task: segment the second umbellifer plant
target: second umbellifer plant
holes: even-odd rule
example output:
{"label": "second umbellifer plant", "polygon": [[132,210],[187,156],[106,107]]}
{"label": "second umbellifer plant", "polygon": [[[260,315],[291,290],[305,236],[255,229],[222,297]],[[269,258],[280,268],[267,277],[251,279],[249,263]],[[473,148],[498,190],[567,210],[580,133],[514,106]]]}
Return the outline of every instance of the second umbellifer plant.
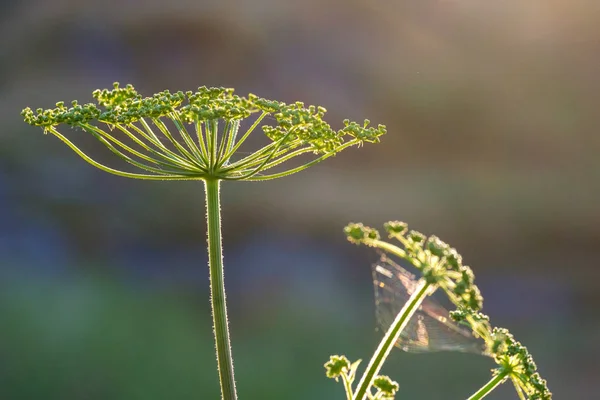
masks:
{"label": "second umbellifer plant", "polygon": [[[383,225],[388,237],[399,242],[400,246],[381,239],[378,230],[359,224],[350,224],[345,229],[348,240],[353,243],[368,246],[408,262],[423,276],[417,281],[406,283],[406,278],[400,266],[393,270],[374,269],[384,275],[384,279],[374,281],[381,289],[401,279],[408,288],[408,299],[395,315],[379,345],[375,351],[355,389],[352,386],[355,380],[359,361],[352,363],[344,356],[334,355],[325,365],[327,377],[337,380],[341,378],[348,400],[392,400],[400,386],[387,376],[379,375],[382,366],[394,346],[409,348],[399,342],[415,313],[425,309],[424,300],[439,288],[457,308],[446,317],[438,313],[432,314],[438,322],[461,332],[459,325],[468,327],[472,333],[471,337],[481,340],[481,353],[491,357],[498,366],[492,370],[492,378],[468,398],[468,400],[481,400],[504,382],[511,381],[520,400],[551,400],[552,396],[546,384],[537,371],[537,367],[526,347],[516,340],[509,331],[503,328],[492,327],[488,317],[480,312],[483,305],[483,297],[474,282],[475,277],[471,268],[463,264],[461,255],[453,248],[435,236],[427,237],[418,231],[409,231],[407,224],[397,221],[391,221]],[[429,345],[427,326],[422,322],[421,331],[413,341],[425,346]],[[445,320],[452,318],[456,326]]]}

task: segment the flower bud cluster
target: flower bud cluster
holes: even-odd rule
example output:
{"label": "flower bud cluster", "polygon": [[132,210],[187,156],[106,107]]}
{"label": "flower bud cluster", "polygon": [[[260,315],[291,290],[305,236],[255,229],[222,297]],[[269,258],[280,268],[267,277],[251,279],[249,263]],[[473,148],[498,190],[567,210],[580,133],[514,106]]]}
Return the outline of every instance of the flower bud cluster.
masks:
{"label": "flower bud cluster", "polygon": [[552,395],[547,386],[546,382],[537,371],[537,366],[527,348],[515,339],[513,335],[505,328],[491,327],[488,315],[465,308],[461,308],[450,313],[451,318],[456,322],[465,323],[471,327],[474,333],[487,339],[488,352],[498,364],[498,368],[494,370],[494,374],[502,374],[508,376],[518,388],[528,395],[528,399],[551,400]]}
{"label": "flower bud cluster", "polygon": [[429,283],[438,285],[447,292],[457,307],[466,307],[477,311],[482,308],[483,300],[479,289],[474,283],[474,275],[470,267],[462,264],[462,257],[456,250],[435,236],[427,237],[418,231],[409,231],[406,223],[399,221],[390,221],[383,225],[390,238],[396,239],[403,245],[404,250],[380,240],[379,232],[375,229],[356,223],[350,224],[344,229],[349,241],[356,244],[365,244],[371,246],[378,247],[387,252],[392,246],[396,251],[392,251],[392,253],[409,261],[418,269]]}
{"label": "flower bud cluster", "polygon": [[346,374],[349,372],[351,364],[349,360],[344,356],[333,355],[328,362],[326,362],[324,366],[326,370],[326,377],[337,380],[342,374]]}
{"label": "flower bud cluster", "polygon": [[[21,113],[28,124],[41,127],[58,137],[87,161],[104,170],[118,175],[146,179],[204,179],[208,177],[233,180],[268,180],[298,172],[350,146],[378,142],[381,135],[386,133],[385,126],[370,127],[367,119],[362,125],[345,120],[343,129],[334,130],[323,119],[326,112],[324,107],[306,106],[301,102],[290,104],[261,98],[252,94],[244,97],[234,94],[234,89],[199,87],[197,91],[177,92],[164,91],[143,98],[132,85],[121,86],[114,82],[113,88],[93,91],[93,97],[97,102],[80,105],[75,101],[67,108],[63,102],[57,103],[55,108],[34,110],[26,107]],[[102,165],[92,160],[57,130],[58,125],[77,127],[92,134],[121,159],[153,174],[143,175],[119,171]],[[248,156],[234,157],[236,151],[257,126],[261,126],[263,131],[273,142]],[[319,155],[317,159],[295,168],[267,175],[262,172],[292,158],[310,152]],[[258,113],[250,128],[243,134],[238,136],[240,121]],[[110,133],[115,127],[138,146],[134,148]],[[171,120],[179,134],[174,135],[162,120]],[[268,114],[277,122],[273,126],[261,123]],[[189,135],[186,124],[194,125],[196,135]],[[223,131],[218,131],[218,121],[225,121]],[[153,129],[158,129],[162,132],[157,136]],[[107,125],[107,131],[101,124]]]}
{"label": "flower bud cluster", "polygon": [[343,144],[347,136],[363,142],[378,142],[381,135],[385,134],[386,130],[385,126],[369,127],[369,121],[365,120],[363,126],[348,120],[344,120],[344,128],[337,130],[332,129],[329,124],[322,119],[326,112],[326,108],[310,106],[307,109],[301,101],[290,105],[280,104],[278,111],[274,116],[278,123],[276,127],[264,126],[263,131],[271,140],[276,141],[286,137],[292,129],[294,131],[293,137],[300,141],[301,145],[309,145],[315,153],[330,153]]}
{"label": "flower bud cluster", "polygon": [[379,240],[380,238],[379,232],[376,229],[365,226],[360,223],[351,223],[344,228],[344,232],[351,243],[358,244],[368,244],[372,240]]}
{"label": "flower bud cluster", "polygon": [[537,371],[537,367],[531,355],[526,347],[516,340],[510,332],[504,328],[494,328],[491,336],[495,339],[497,352],[493,355],[499,365],[498,372],[507,371],[509,376],[516,386],[521,388],[527,394],[530,399],[545,400],[550,400],[552,395],[548,388],[545,380],[543,380]]}
{"label": "flower bud cluster", "polygon": [[32,109],[28,107],[23,110],[21,114],[25,122],[31,125],[43,127],[46,133],[47,128],[61,124],[75,126],[86,123],[99,117],[101,112],[92,102],[84,105],[79,105],[77,101],[73,101],[70,108],[65,107],[64,102],[57,102],[55,108],[45,110],[41,108],[36,109],[35,114]]}
{"label": "flower bud cluster", "polygon": [[393,399],[395,395],[399,389],[399,384],[387,376],[383,375],[379,375],[374,379],[373,386],[378,392],[374,395],[374,399],[378,399],[385,400]]}
{"label": "flower bud cluster", "polygon": [[75,101],[70,108],[65,107],[63,102],[57,103],[56,108],[34,111],[29,108],[24,109],[22,113],[26,122],[32,125],[46,127],[64,124],[74,126],[96,120],[111,124],[130,124],[144,118],[159,118],[175,112],[186,123],[209,120],[232,120],[246,118],[258,111],[272,113],[278,124],[274,127],[268,126],[263,127],[265,134],[275,141],[285,136],[294,128],[293,138],[313,147],[316,152],[330,152],[342,144],[347,135],[362,142],[377,142],[379,137],[387,132],[385,126],[368,127],[368,119],[361,127],[357,122],[344,121],[344,127],[336,132],[322,119],[326,111],[323,107],[310,106],[306,108],[301,101],[288,105],[284,103],[261,98],[251,94],[247,98],[235,95],[233,89],[200,87],[196,92],[189,91],[172,93],[166,90],[144,98],[129,84],[121,88],[118,83],[114,83],[113,89],[94,90],[93,96],[97,104],[89,103],[82,106]]}

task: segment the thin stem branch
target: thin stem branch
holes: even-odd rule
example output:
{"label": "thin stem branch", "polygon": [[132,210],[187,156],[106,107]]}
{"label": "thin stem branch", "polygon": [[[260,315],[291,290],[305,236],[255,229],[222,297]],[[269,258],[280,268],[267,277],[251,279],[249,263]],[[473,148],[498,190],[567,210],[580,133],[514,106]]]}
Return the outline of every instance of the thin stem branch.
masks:
{"label": "thin stem branch", "polygon": [[263,111],[262,113],[256,120],[253,124],[244,134],[240,139],[225,155],[224,159],[229,159],[238,149],[245,141],[248,137],[260,123],[268,114],[268,112]]}
{"label": "thin stem branch", "polygon": [[[229,120],[225,120],[225,123],[223,128],[223,132],[219,141],[219,142],[216,159],[216,166],[220,165],[221,163],[221,158],[223,157],[223,153],[226,147],[226,143],[228,142],[230,134],[231,121]],[[216,142],[215,145],[216,147]]]}
{"label": "thin stem branch", "polygon": [[[156,150],[148,145],[140,139],[133,133],[128,130],[127,127],[120,124],[115,124],[114,126],[129,137],[133,141],[146,150],[156,156],[164,160],[163,162],[157,161],[159,163],[166,166],[184,168],[191,166],[190,164],[182,160],[173,157],[162,152]],[[152,143],[152,139],[149,139],[143,132],[139,135]],[[140,134],[140,129],[131,124]],[[93,125],[87,124],[89,126],[93,127]]]}
{"label": "thin stem branch", "polygon": [[377,239],[366,239],[364,243],[368,245],[385,251],[391,253],[396,256],[402,258],[406,260],[410,260],[405,250],[390,243]]}
{"label": "thin stem branch", "polygon": [[92,135],[94,136],[112,152],[118,157],[126,162],[139,168],[145,170],[149,172],[153,172],[157,174],[178,174],[190,176],[197,176],[201,172],[191,174],[183,170],[169,170],[160,168],[156,168],[146,165],[135,160],[118,150],[107,140],[98,134],[92,131]]}
{"label": "thin stem branch", "polygon": [[[313,150],[309,148],[303,148],[291,152],[289,151],[298,146],[300,144],[294,143],[289,143],[284,146],[280,147],[275,154],[271,157],[271,161],[266,164],[261,168],[261,172],[267,170],[276,166],[290,159],[309,152],[313,152]],[[264,161],[265,155],[263,155],[259,158],[254,156],[255,159],[251,161],[243,163],[243,169],[246,170],[257,165],[259,165]],[[240,170],[239,165],[236,169]]]}
{"label": "thin stem branch", "polygon": [[[271,153],[273,148],[281,144],[278,142],[273,142],[268,144],[246,156],[227,165],[226,167],[220,168],[221,173],[222,172],[228,173],[234,170],[238,170],[247,166],[254,166],[259,164],[263,162],[265,157],[266,157]],[[281,151],[281,146],[279,148]]]}
{"label": "thin stem branch", "polygon": [[162,175],[152,175],[131,173],[114,169],[106,166],[92,159],[88,156],[69,140],[52,127],[47,129],[49,131],[62,141],[84,160],[93,166],[112,174],[124,177],[148,180],[197,180],[201,178],[195,176],[184,176],[164,174]]}
{"label": "thin stem branch", "polygon": [[344,374],[344,375],[341,376],[346,394],[347,400],[352,400],[352,387],[351,382],[348,376]]}
{"label": "thin stem branch", "polygon": [[211,120],[205,122],[205,130],[206,142],[208,153],[208,168],[210,173],[214,173],[215,171],[217,152],[218,123],[218,120]]}
{"label": "thin stem branch", "polygon": [[287,153],[289,150],[286,149],[284,152],[280,152],[283,154],[288,153],[281,157],[277,153],[273,158],[273,160],[263,166],[262,171],[265,171],[278,165],[288,160],[306,153],[313,152],[313,150],[309,148],[302,148],[297,150]]}
{"label": "thin stem branch", "polygon": [[216,351],[221,390],[223,400],[237,400],[234,376],[233,363],[228,324],[224,282],[220,212],[220,181],[215,179],[205,179],[205,186],[208,235],[211,303],[213,318],[213,326],[216,345]]}
{"label": "thin stem branch", "polygon": [[210,165],[208,161],[209,157],[204,138],[203,131],[203,122],[199,120],[196,120],[195,125],[195,129],[197,138],[201,153],[203,154],[203,159],[204,159],[207,166]]}
{"label": "thin stem branch", "polygon": [[[184,175],[186,171],[185,166],[184,167],[168,163],[155,159],[128,146],[116,139],[111,135],[101,129],[89,124],[81,126],[87,130],[114,153],[121,158],[133,165],[151,172],[164,173],[170,173],[177,174],[181,171]],[[122,149],[140,158],[153,164],[160,165],[167,168],[163,170],[145,166],[145,165],[134,160],[115,148],[111,143],[111,142],[118,146]],[[172,167],[172,171],[167,169]],[[200,169],[199,172],[203,172]]]}
{"label": "thin stem branch", "polygon": [[188,148],[197,159],[200,164],[207,165],[207,160],[205,160],[203,155],[200,150],[196,145],[185,127],[185,125],[177,113],[171,113],[169,116],[176,127],[180,135],[186,144]]}
{"label": "thin stem branch", "polygon": [[508,374],[508,370],[503,372],[496,375],[476,392],[467,399],[469,400],[478,400],[483,398],[486,396],[505,380]]}
{"label": "thin stem branch", "polygon": [[520,400],[527,400],[523,391],[519,385],[518,382],[515,381],[515,379],[511,379],[512,382],[518,395]]}
{"label": "thin stem branch", "polygon": [[[239,131],[240,124],[240,120],[233,120],[232,122],[232,126],[228,135],[228,140],[226,150],[226,154],[228,154],[231,150],[235,144],[236,139]],[[218,166],[219,168],[225,165],[229,162],[229,158],[225,155],[223,155],[222,159],[219,165]]]}
{"label": "thin stem branch", "polygon": [[180,153],[183,156],[191,163],[201,169],[205,169],[203,168],[206,167],[201,164],[200,160],[198,160],[184,147],[173,137],[168,129],[164,123],[160,118],[151,118],[151,120],[154,124],[174,146]]}
{"label": "thin stem branch", "polygon": [[128,126],[135,130],[139,135],[143,137],[150,142],[159,149],[158,153],[163,155],[167,158],[179,164],[188,166],[189,167],[193,167],[193,164],[187,161],[169,149],[159,140],[150,127],[142,118],[139,122],[144,129],[141,129],[133,123],[130,123]]}
{"label": "thin stem branch", "polygon": [[143,127],[145,129],[149,136],[151,136],[156,144],[160,145],[160,147],[165,148],[167,147],[162,144],[162,143],[158,137],[151,128],[147,121],[143,118],[139,118],[139,122]]}
{"label": "thin stem branch", "polygon": [[398,340],[402,332],[427,295],[430,289],[430,285],[425,280],[421,279],[409,299],[398,314],[383,338],[370,361],[365,372],[360,381],[352,400],[364,400],[367,396],[367,394],[372,385],[375,378],[379,372],[385,360]]}
{"label": "thin stem branch", "polygon": [[275,146],[268,156],[256,167],[250,171],[245,171],[239,176],[232,180],[243,180],[249,178],[258,173],[264,166],[266,164],[272,159],[277,152],[283,145],[285,143],[289,136],[291,136],[293,132],[293,127],[284,137],[275,142]]}
{"label": "thin stem branch", "polygon": [[231,178],[231,180],[239,180],[243,179],[249,181],[263,181],[287,176],[299,172],[312,166],[330,157],[335,155],[344,149],[360,142],[356,140],[352,140],[340,146],[333,151],[329,153],[323,155],[307,163],[295,168],[277,173],[268,175],[254,175],[239,177]]}

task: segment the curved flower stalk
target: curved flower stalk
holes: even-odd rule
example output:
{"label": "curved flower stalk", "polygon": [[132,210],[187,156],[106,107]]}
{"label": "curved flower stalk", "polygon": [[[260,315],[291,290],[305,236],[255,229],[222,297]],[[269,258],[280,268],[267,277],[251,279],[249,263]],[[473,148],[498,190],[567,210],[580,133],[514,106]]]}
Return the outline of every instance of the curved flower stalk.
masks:
{"label": "curved flower stalk", "polygon": [[[355,400],[371,399],[375,398],[370,388],[375,384],[381,366],[398,340],[402,331],[425,298],[439,288],[443,291],[458,309],[449,314],[455,322],[470,327],[475,337],[481,338],[485,341],[486,354],[494,359],[498,366],[493,372],[493,378],[468,399],[471,400],[482,399],[501,383],[511,380],[520,399],[543,400],[550,400],[552,396],[544,380],[539,376],[535,363],[525,347],[515,340],[508,330],[501,328],[492,328],[486,315],[479,312],[483,305],[483,299],[478,288],[474,283],[474,275],[471,268],[462,264],[462,258],[458,252],[435,236],[428,237],[416,231],[408,231],[408,226],[404,222],[392,221],[383,225],[389,237],[398,240],[402,248],[381,239],[378,231],[360,224],[349,224],[345,229],[348,240],[353,243],[375,247],[410,262],[423,275],[411,296],[386,333],[365,371],[350,399]],[[342,378],[344,371],[342,367],[341,374]]]}
{"label": "curved flower stalk", "polygon": [[[202,180],[205,185],[212,314],[222,398],[228,400],[237,399],[226,309],[226,300],[223,276],[220,205],[220,181],[262,181],[286,176],[303,170],[349,147],[378,142],[386,130],[385,126],[370,127],[368,119],[362,124],[345,120],[343,129],[334,130],[323,119],[326,109],[313,106],[305,107],[303,103],[287,104],[250,95],[245,97],[235,95],[233,89],[200,87],[196,92],[161,92],[149,97],[142,97],[131,84],[121,88],[117,82],[112,89],[97,90],[92,93],[96,102],[82,105],[74,100],[69,108],[61,101],[53,109],[24,109],[22,114],[26,122],[56,136],[87,162],[104,171],[124,177],[153,180]],[[93,136],[120,159],[142,172],[132,172],[107,166],[93,159],[58,130],[62,126],[77,128]],[[271,141],[250,154],[237,151],[259,127]],[[295,167],[285,167],[286,161],[308,154],[313,154],[313,159]],[[243,131],[241,124],[246,119],[250,126]],[[274,125],[262,124],[268,116]]]}

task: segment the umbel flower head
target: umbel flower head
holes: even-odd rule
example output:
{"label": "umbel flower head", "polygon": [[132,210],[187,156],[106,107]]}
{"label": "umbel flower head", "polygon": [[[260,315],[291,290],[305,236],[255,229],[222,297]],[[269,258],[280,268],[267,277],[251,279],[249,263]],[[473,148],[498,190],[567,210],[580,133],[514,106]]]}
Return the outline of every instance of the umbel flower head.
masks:
{"label": "umbel flower head", "polygon": [[[55,108],[33,110],[27,107],[22,112],[25,122],[42,128],[59,138],[87,162],[107,172],[131,178],[162,180],[183,180],[206,179],[259,181],[277,178],[298,172],[351,146],[377,142],[386,131],[386,126],[370,127],[368,119],[362,124],[345,120],[343,129],[335,130],[322,119],[326,111],[323,107],[305,106],[300,102],[289,104],[261,98],[251,94],[246,97],[235,95],[233,89],[200,87],[196,92],[162,92],[143,98],[130,84],[123,88],[116,82],[113,89],[95,90],[92,95],[97,102],[82,105],[74,100],[69,108],[62,102],[57,103]],[[93,160],[57,129],[62,125],[79,128],[92,135],[122,160],[145,172],[135,173],[114,169]],[[270,140],[269,144],[248,155],[240,156],[235,153],[259,125]],[[284,162],[307,153],[315,154],[312,160],[299,166],[270,173],[265,172]],[[252,124],[244,133],[240,132],[241,121],[249,118]],[[271,116],[274,125],[261,125],[266,116]]]}
{"label": "umbel flower head", "polygon": [[380,239],[380,235],[377,230],[359,223],[350,223],[344,230],[348,240],[355,244],[363,244],[377,248],[409,261],[414,267],[418,269],[428,283],[440,288],[445,292],[453,303],[458,307],[464,307],[478,311],[483,307],[483,299],[479,289],[474,283],[474,274],[469,266],[463,265],[461,255],[453,248],[435,236],[427,237],[421,233],[413,230],[409,231],[406,223],[399,221],[390,221],[383,225],[389,237],[398,240],[404,248],[398,247]]}

